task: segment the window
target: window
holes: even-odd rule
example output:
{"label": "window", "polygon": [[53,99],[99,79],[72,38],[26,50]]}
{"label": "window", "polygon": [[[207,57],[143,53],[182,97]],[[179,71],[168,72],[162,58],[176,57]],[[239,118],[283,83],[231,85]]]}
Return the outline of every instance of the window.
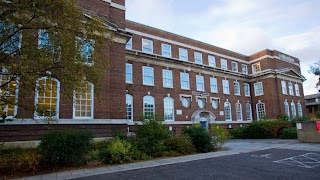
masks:
{"label": "window", "polygon": [[126,119],[132,121],[133,121],[133,96],[129,95],[131,94],[126,94]]}
{"label": "window", "polygon": [[174,101],[171,97],[168,97],[164,98],[164,120],[167,121],[173,121],[174,119]]}
{"label": "window", "polygon": [[163,72],[163,87],[165,87],[172,88],[173,86],[173,78],[172,71],[170,70],[165,70],[165,69],[161,72]]}
{"label": "window", "polygon": [[227,60],[223,59],[221,59],[221,69],[226,70],[228,69],[227,62]]}
{"label": "window", "polygon": [[251,104],[248,102],[247,101],[246,108],[246,112],[247,120],[252,120],[252,111]]}
{"label": "window", "polygon": [[295,103],[292,101],[291,104],[292,118],[295,118],[297,114],[296,111]]}
{"label": "window", "polygon": [[243,64],[242,65],[242,73],[244,74],[248,74],[248,70],[247,65]]}
{"label": "window", "polygon": [[232,121],[231,108],[231,106],[230,101],[229,103],[228,101],[224,103],[224,108],[225,120],[228,121]]}
{"label": "window", "polygon": [[151,67],[143,66],[143,85],[154,85],[154,71],[153,67]]}
{"label": "window", "polygon": [[300,96],[299,85],[300,84],[295,84],[295,90],[296,96]]}
{"label": "window", "polygon": [[180,75],[181,85],[181,89],[184,89],[189,90],[190,89],[189,78],[189,74],[187,73],[182,73],[181,71]]}
{"label": "window", "polygon": [[249,96],[250,98],[250,85],[246,83],[244,83],[244,92],[245,96]]}
{"label": "window", "polygon": [[211,55],[208,55],[208,63],[210,67],[216,67],[216,64],[215,57]]}
{"label": "window", "polygon": [[189,107],[191,103],[191,98],[193,97],[189,96],[182,96],[181,98],[181,102],[183,107],[188,108]]}
{"label": "window", "polygon": [[222,80],[223,86],[223,94],[230,94],[229,83],[229,81],[227,80]]}
{"label": "window", "polygon": [[238,64],[235,62],[231,62],[232,71],[234,72],[238,72]]}
{"label": "window", "polygon": [[36,119],[48,117],[54,117],[58,119],[59,117],[59,95],[60,83],[58,80],[51,78],[50,78],[45,77],[38,79],[36,83],[36,88],[35,93],[36,91],[35,100],[35,104],[36,110],[34,114],[35,118]]}
{"label": "window", "polygon": [[133,79],[132,76],[133,78],[132,73],[132,64],[126,63],[126,83],[132,83],[133,81]]}
{"label": "window", "polygon": [[1,42],[0,45],[0,50],[5,52],[6,53],[11,54],[15,54],[21,47],[22,36],[21,32],[17,32],[20,31],[12,24],[7,23],[3,22],[0,22],[0,36],[1,40],[7,39],[11,39],[9,40],[5,40],[5,42]]}
{"label": "window", "polygon": [[187,49],[181,48],[179,48],[179,59],[181,60],[188,61],[188,53]]}
{"label": "window", "polygon": [[290,95],[294,95],[293,86],[291,82],[289,82],[288,85],[289,93]]}
{"label": "window", "polygon": [[199,108],[205,108],[206,102],[206,98],[204,98],[198,97],[197,99],[197,103]]}
{"label": "window", "polygon": [[298,116],[301,117],[303,116],[302,107],[300,101],[298,101],[297,106]]}
{"label": "window", "polygon": [[259,96],[264,94],[263,90],[263,86],[262,82],[258,82],[254,84],[254,88],[255,96]]}
{"label": "window", "polygon": [[197,91],[204,91],[204,77],[200,75],[196,75],[196,85]]}
{"label": "window", "polygon": [[[38,45],[39,49],[44,49],[52,53],[52,57],[53,61],[58,61],[60,60],[60,56],[61,48],[58,46],[55,47],[52,41],[51,39],[50,41],[50,36],[54,35],[54,33],[51,33],[46,30],[42,29],[41,28],[38,32]],[[84,51],[83,53],[83,46],[84,46],[86,41],[82,38],[77,38],[77,46],[81,46],[79,47],[80,51],[80,57],[82,58],[86,58],[85,53]],[[91,52],[87,52],[88,54],[88,59],[84,59],[86,62],[89,58],[90,57],[91,59],[91,56],[89,56]]]}
{"label": "window", "polygon": [[202,53],[198,52],[194,52],[195,62],[195,63],[200,64],[202,64]]}
{"label": "window", "polygon": [[81,57],[85,59],[85,62],[90,65],[93,63],[92,56],[94,48],[93,46],[94,42],[93,40],[86,39],[82,38],[80,38],[79,37],[78,42],[80,46],[80,53]]}
{"label": "window", "polygon": [[75,119],[93,119],[93,109],[94,103],[93,105],[94,95],[94,87],[92,83],[87,83],[89,82],[85,83],[84,82],[84,86],[80,88],[78,88],[75,92],[74,98],[73,117]]}
{"label": "window", "polygon": [[13,118],[17,113],[17,108],[16,104],[17,104],[18,97],[17,92],[18,94],[18,85],[17,80],[16,80],[12,77],[8,75],[4,75],[7,73],[5,69],[3,69],[2,72],[3,74],[0,75],[0,85],[2,86],[0,89],[0,98],[1,96],[0,105],[1,110],[0,108],[1,115],[6,115],[7,117],[5,118]]}
{"label": "window", "polygon": [[218,90],[217,79],[213,77],[210,77],[210,82],[211,92],[218,93]]}
{"label": "window", "polygon": [[125,48],[126,46],[126,49],[132,49],[132,37],[131,37],[126,44]]}
{"label": "window", "polygon": [[240,95],[240,86],[239,82],[234,82],[234,94],[236,95]]}
{"label": "window", "polygon": [[171,45],[166,44],[162,44],[162,56],[169,57],[173,56],[171,54]]}
{"label": "window", "polygon": [[261,70],[261,68],[260,63],[256,63],[252,65],[252,70],[253,74],[256,73],[260,72]]}
{"label": "window", "polygon": [[146,39],[142,39],[142,50],[143,52],[152,54],[153,52],[153,41],[151,40]]}
{"label": "window", "polygon": [[282,91],[283,94],[287,94],[287,90],[286,83],[285,81],[281,81]]}
{"label": "window", "polygon": [[40,49],[43,48],[52,48],[53,45],[51,41],[49,36],[49,32],[47,30],[41,29],[40,29],[38,33],[38,45]]}
{"label": "window", "polygon": [[289,119],[290,119],[290,114],[289,105],[287,101],[288,100],[285,100],[284,105],[285,112],[285,116]]}
{"label": "window", "polygon": [[143,98],[143,112],[145,117],[149,117],[154,115],[155,111],[155,104],[154,97],[153,97],[149,95],[145,96]]}
{"label": "window", "polygon": [[239,104],[239,100],[235,105],[236,109],[236,120],[238,121],[242,121],[243,120],[242,113],[242,107],[240,103]]}
{"label": "window", "polygon": [[256,104],[257,118],[259,120],[266,118],[265,104],[261,102],[261,100],[259,100],[259,102]]}

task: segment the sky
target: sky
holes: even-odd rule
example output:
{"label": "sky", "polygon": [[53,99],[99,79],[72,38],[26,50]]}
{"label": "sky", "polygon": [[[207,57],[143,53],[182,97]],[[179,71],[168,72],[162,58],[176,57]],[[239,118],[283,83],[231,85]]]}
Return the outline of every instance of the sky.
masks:
{"label": "sky", "polygon": [[291,55],[300,59],[301,70],[302,74],[307,80],[303,83],[305,95],[317,93],[317,90],[315,86],[318,81],[318,77],[308,72],[310,65],[320,60],[320,15],[319,10],[320,4],[320,0],[196,0],[126,0],[126,19],[184,36],[207,43],[239,53],[246,55],[250,55],[265,49],[278,50],[287,54]]}

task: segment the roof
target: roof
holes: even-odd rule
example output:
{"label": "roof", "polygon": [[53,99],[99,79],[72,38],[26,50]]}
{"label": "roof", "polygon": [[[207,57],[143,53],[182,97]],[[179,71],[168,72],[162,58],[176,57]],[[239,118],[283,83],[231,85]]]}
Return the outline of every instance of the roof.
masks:
{"label": "roof", "polygon": [[317,94],[305,95],[305,97],[303,98],[307,99],[311,99],[320,98],[320,93]]}

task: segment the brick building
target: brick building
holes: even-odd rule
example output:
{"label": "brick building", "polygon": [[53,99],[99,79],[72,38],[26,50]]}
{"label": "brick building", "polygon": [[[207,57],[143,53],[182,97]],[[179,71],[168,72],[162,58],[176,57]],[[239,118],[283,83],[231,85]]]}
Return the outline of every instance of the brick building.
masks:
{"label": "brick building", "polygon": [[311,95],[307,95],[304,97],[305,99],[306,112],[306,116],[313,118],[311,119],[316,119],[316,114],[319,108],[320,102],[320,94],[313,94]]}
{"label": "brick building", "polygon": [[[135,124],[146,114],[156,113],[164,117],[164,122],[170,130],[178,134],[182,127],[196,123],[208,127],[212,124],[219,124],[231,128],[241,126],[256,120],[276,118],[280,115],[286,115],[292,118],[305,115],[305,108],[302,83],[305,78],[301,75],[299,59],[275,50],[264,50],[250,56],[244,55],[165,31],[137,23],[125,20],[125,0],[80,0],[79,5],[85,13],[93,13],[107,17],[115,32],[114,42],[105,50],[110,60],[108,71],[102,83],[103,89],[99,97],[95,97],[94,88],[87,92],[89,98],[86,110],[77,109],[77,104],[66,103],[61,94],[56,93],[57,104],[56,105],[58,122],[50,125],[44,123],[42,119],[37,119],[35,114],[30,113],[21,120],[8,121],[0,125],[0,133],[1,141],[14,141],[39,139],[40,135],[48,131],[65,128],[88,129],[95,131],[98,137],[111,136],[113,132],[120,130],[125,131],[133,131]],[[20,111],[18,106],[11,109],[13,115]],[[32,96],[37,102],[37,92],[32,92]],[[56,80],[57,92],[59,91],[59,80]]]}

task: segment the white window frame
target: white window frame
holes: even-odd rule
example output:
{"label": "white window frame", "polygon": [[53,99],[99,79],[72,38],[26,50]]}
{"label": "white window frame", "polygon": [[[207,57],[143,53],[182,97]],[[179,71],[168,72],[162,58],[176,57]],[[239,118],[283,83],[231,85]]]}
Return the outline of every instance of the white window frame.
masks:
{"label": "white window frame", "polygon": [[179,48],[179,59],[184,61],[188,61],[188,50],[184,48]]}
{"label": "white window frame", "polygon": [[222,80],[223,88],[223,94],[230,94],[230,91],[229,80],[225,79]]}
{"label": "white window frame", "polygon": [[252,108],[250,103],[248,101],[246,104],[246,112],[247,120],[251,121],[252,119]]}
{"label": "white window frame", "polygon": [[242,106],[240,102],[239,103],[239,99],[235,105],[236,113],[236,120],[239,121],[243,121],[242,108]]}
{"label": "white window frame", "polygon": [[204,82],[204,76],[198,75],[196,75],[196,87],[197,91],[205,91]]}
{"label": "white window frame", "polygon": [[194,54],[194,60],[196,64],[203,64],[203,62],[202,53],[198,52],[195,51]]}
{"label": "white window frame", "polygon": [[294,94],[292,82],[290,82],[288,83],[289,95],[295,96],[294,95]]}
{"label": "white window frame", "polygon": [[[133,77],[132,64],[128,63],[126,63],[126,83],[128,83],[132,84],[133,82]],[[130,75],[130,77],[128,80],[127,76]],[[129,73],[128,71],[129,69]]]}
{"label": "white window frame", "polygon": [[293,119],[297,117],[296,107],[294,102],[292,100],[291,104],[291,108],[292,116]]}
{"label": "white window frame", "polygon": [[[186,90],[190,90],[190,83],[189,74],[188,73],[180,72],[180,79],[181,89]],[[188,86],[189,87],[184,87],[183,84],[183,82],[187,82]],[[185,78],[187,79],[184,79]]]}
{"label": "white window frame", "polygon": [[254,88],[255,96],[260,96],[264,95],[263,87],[263,83],[261,82],[256,82],[258,83],[254,83]]}
{"label": "white window frame", "polygon": [[[231,103],[227,101],[224,103],[224,111],[225,117],[225,121],[232,121],[232,116],[231,107]],[[229,107],[229,109],[225,109],[227,108],[228,105]],[[226,111],[229,110],[229,112]]]}
{"label": "white window frame", "polygon": [[[133,106],[133,96],[129,94],[126,94],[126,119],[130,121],[133,121],[133,111],[134,113],[133,109],[134,111]],[[130,115],[128,115],[128,110],[127,112],[128,108],[127,105],[129,101],[130,99],[131,106],[130,111]],[[130,116],[131,116],[131,118],[127,118]]]}
{"label": "white window frame", "polygon": [[296,96],[300,96],[299,84],[296,83],[295,86],[295,94]]}
{"label": "white window frame", "polygon": [[[88,82],[86,82],[88,86],[91,86],[91,97],[90,102],[91,100],[90,107],[91,115],[89,116],[76,116],[76,100],[77,102],[76,96],[76,92],[74,93],[73,102],[73,119],[94,119],[94,85],[92,83]],[[82,107],[81,104],[80,107]],[[80,112],[81,114],[81,111]]]}
{"label": "white window frame", "polygon": [[168,88],[173,88],[173,75],[171,70],[164,69],[162,70],[163,82],[163,87]]}
{"label": "white window frame", "polygon": [[[4,107],[3,112],[6,112],[7,117],[6,118],[6,119],[10,119],[14,118],[17,114],[18,106],[17,107],[18,102],[19,86],[19,82],[18,78],[14,81],[8,82],[10,79],[10,75],[5,75],[7,72],[8,74],[7,69],[3,68],[2,69],[2,75],[0,75],[0,84],[2,85],[6,83],[8,83],[7,85],[2,87],[1,89],[0,96],[5,97],[12,97],[14,96],[15,101],[14,99],[13,115],[10,115],[8,114],[9,104],[11,105],[13,104],[7,103]],[[15,88],[14,90],[14,94],[11,94],[10,91],[11,91],[10,87],[11,85]],[[5,79],[7,80],[4,80]]]}
{"label": "white window frame", "polygon": [[248,74],[248,66],[246,64],[242,64],[242,73],[244,74]]}
{"label": "white window frame", "polygon": [[240,88],[240,83],[236,81],[234,81],[234,94],[240,96],[241,95]]}
{"label": "white window frame", "polygon": [[[169,97],[165,97],[163,101],[164,103],[164,120],[167,121],[173,121],[175,120],[174,113],[174,102],[173,98]],[[169,111],[169,109],[172,113],[172,119],[167,119],[166,112],[167,111]],[[166,103],[169,103],[167,106]],[[169,106],[170,108],[167,107]]]}
{"label": "white window frame", "polygon": [[252,66],[252,73],[254,74],[260,72],[261,72],[261,66],[259,61],[258,63],[254,63]]}
{"label": "white window frame", "polygon": [[226,59],[222,59],[220,60],[221,64],[221,69],[226,70],[228,70],[228,66],[227,61]]}
{"label": "white window frame", "polygon": [[131,37],[126,44],[125,48],[128,49],[132,49],[132,37]]}
{"label": "white window frame", "polygon": [[302,108],[300,101],[298,101],[297,105],[298,117],[303,117],[303,113]]}
{"label": "white window frame", "polygon": [[246,97],[250,97],[251,96],[250,89],[250,85],[248,83],[244,83],[244,93]]}
{"label": "white window frame", "polygon": [[155,98],[154,97],[150,95],[147,95],[143,97],[143,103],[142,101],[143,105],[143,115],[146,116],[145,112],[146,114],[146,109],[145,104],[147,103],[145,103],[147,99],[147,98],[151,98],[149,99],[152,100],[152,108],[153,106],[152,111],[153,112],[149,111],[154,114],[151,115],[154,115],[155,113]]}
{"label": "white window frame", "polygon": [[[260,120],[265,118],[266,116],[266,114],[265,103],[261,102],[261,101],[260,99],[256,105],[257,120]],[[263,107],[258,107],[261,105]]]}
{"label": "white window frame", "polygon": [[[154,86],[154,71],[153,67],[145,66],[143,66],[143,85],[152,86]],[[148,77],[151,77],[152,79],[152,83],[146,82],[146,78]],[[148,71],[148,69],[151,70],[152,77],[148,75],[145,71]]]}
{"label": "white window frame", "polygon": [[286,83],[283,79],[281,82],[282,92],[283,94],[287,95],[287,88]]}
{"label": "white window frame", "polygon": [[[172,56],[171,45],[163,43],[161,45],[162,52],[162,56],[171,58]],[[168,52],[164,51],[167,50],[167,47],[169,51]]]}
{"label": "white window frame", "polygon": [[[142,38],[142,52],[149,53],[149,54],[153,54],[153,41],[149,39],[146,39]],[[150,43],[150,47],[148,47],[149,45]]]}
{"label": "white window frame", "polygon": [[285,114],[290,120],[290,110],[289,105],[287,101],[287,98],[284,102],[284,106]]}
{"label": "white window frame", "polygon": [[231,70],[234,72],[238,72],[238,63],[233,61],[231,63]]}
{"label": "white window frame", "polygon": [[218,87],[217,78],[213,77],[210,77],[210,89],[212,93],[218,93]]}
{"label": "white window frame", "polygon": [[215,57],[216,56],[208,55],[208,65],[211,67],[216,67],[216,61]]}

